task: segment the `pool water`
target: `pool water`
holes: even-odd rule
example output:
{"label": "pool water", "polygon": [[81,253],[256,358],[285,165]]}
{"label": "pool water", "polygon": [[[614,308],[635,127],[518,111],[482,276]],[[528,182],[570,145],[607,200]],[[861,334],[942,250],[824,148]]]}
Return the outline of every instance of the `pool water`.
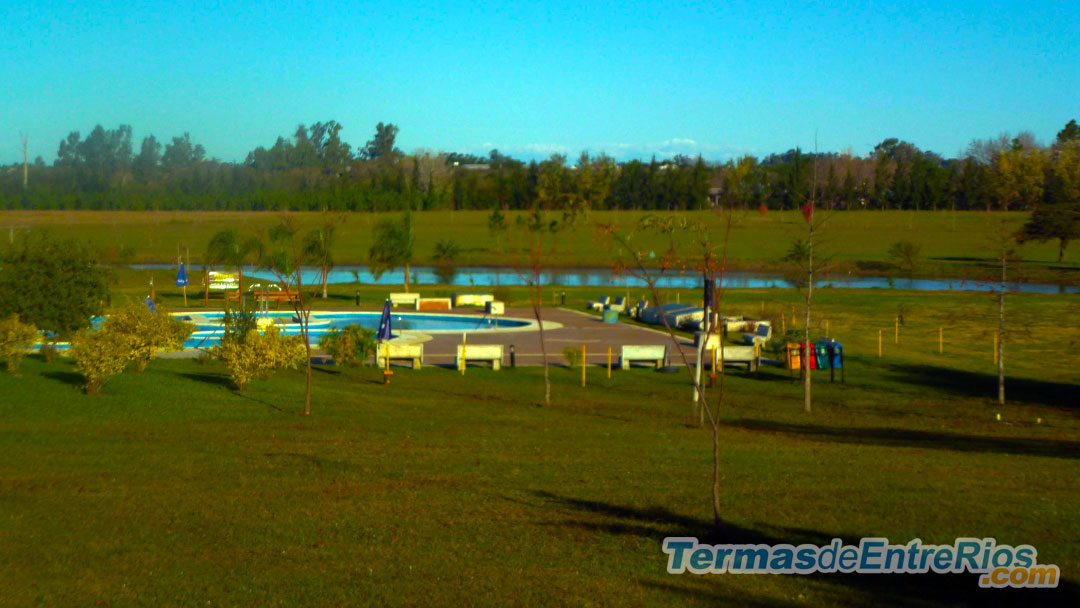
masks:
{"label": "pool water", "polygon": [[[392,313],[391,318],[391,329],[395,337],[406,331],[431,334],[464,332],[529,330],[536,327],[535,321],[510,318],[498,318],[487,316],[420,313]],[[317,345],[320,338],[330,331],[352,325],[357,325],[374,330],[378,330],[382,312],[358,312],[312,311],[309,323],[309,340],[312,345]],[[202,313],[174,313],[177,318],[195,324],[195,331],[185,344],[185,348],[207,348],[218,344],[224,332],[223,321],[224,313],[218,312]],[[293,312],[260,312],[257,317],[272,319],[285,335],[299,335],[301,331],[298,317]]]}

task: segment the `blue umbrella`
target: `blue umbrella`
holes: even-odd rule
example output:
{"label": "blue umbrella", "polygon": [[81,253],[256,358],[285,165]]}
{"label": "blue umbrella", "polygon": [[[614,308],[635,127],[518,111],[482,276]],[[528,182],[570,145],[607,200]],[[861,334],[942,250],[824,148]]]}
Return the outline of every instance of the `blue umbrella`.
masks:
{"label": "blue umbrella", "polygon": [[184,287],[188,284],[188,280],[184,263],[180,263],[178,273],[176,277],[175,284],[177,286]]}
{"label": "blue umbrella", "polygon": [[391,331],[391,311],[390,313],[391,304],[389,300],[385,300],[384,306],[377,335],[377,339],[381,341],[387,341],[392,338]]}

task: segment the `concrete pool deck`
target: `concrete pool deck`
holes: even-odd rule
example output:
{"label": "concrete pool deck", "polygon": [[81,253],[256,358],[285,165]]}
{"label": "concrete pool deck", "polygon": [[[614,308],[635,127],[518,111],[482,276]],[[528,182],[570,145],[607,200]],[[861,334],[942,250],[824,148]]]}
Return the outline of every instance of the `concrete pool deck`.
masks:
{"label": "concrete pool deck", "polygon": [[[566,364],[562,352],[566,347],[586,348],[587,363],[606,366],[608,347],[612,349],[613,366],[618,366],[621,347],[625,345],[668,345],[668,364],[681,366],[682,358],[671,347],[671,339],[663,329],[655,330],[621,322],[614,324],[603,323],[600,317],[565,308],[544,308],[541,313],[545,323],[545,335],[549,363]],[[540,332],[534,329],[493,332],[480,331],[467,333],[467,344],[485,345],[504,344],[503,366],[510,366],[510,346],[514,345],[516,365],[541,365],[543,360],[540,344]],[[450,334],[431,334],[431,339],[424,342],[424,365],[453,365],[457,347],[463,341],[460,333]],[[690,339],[677,336],[681,349],[692,364],[696,358],[696,351]],[[532,308],[507,308],[504,316],[534,320]],[[483,316],[483,310],[456,307],[451,313],[472,316]],[[549,323],[559,325],[552,328]]]}

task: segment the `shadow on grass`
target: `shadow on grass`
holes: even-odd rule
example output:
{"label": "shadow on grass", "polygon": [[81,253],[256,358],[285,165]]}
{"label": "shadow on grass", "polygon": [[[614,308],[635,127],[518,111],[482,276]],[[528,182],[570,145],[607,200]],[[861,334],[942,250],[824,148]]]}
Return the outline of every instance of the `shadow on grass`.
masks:
{"label": "shadow on grass", "polygon": [[839,427],[810,424],[794,424],[745,418],[723,422],[724,426],[752,430],[803,436],[820,441],[868,445],[992,453],[1073,459],[1080,458],[1080,442],[1044,439],[1032,439],[974,436],[904,429],[873,427]]}
{"label": "shadow on grass", "polygon": [[233,387],[231,379],[227,376],[222,374],[179,372],[174,375],[187,379],[207,384],[229,388]]}
{"label": "shadow on grass", "polygon": [[177,372],[173,374],[178,377],[228,389],[229,393],[238,398],[262,405],[279,412],[286,413],[286,411],[273,403],[254,397],[243,391],[234,390],[234,386],[231,379],[227,375],[210,373]]}
{"label": "shadow on grass", "polygon": [[[888,371],[895,375],[897,380],[905,383],[924,386],[965,397],[997,399],[997,374],[986,374],[929,365],[906,364],[888,365]],[[1007,400],[1066,408],[1076,408],[1080,403],[1080,386],[1073,384],[1031,379],[1005,377],[1005,390]]]}
{"label": "shadow on grass", "polygon": [[[577,513],[583,517],[551,522],[547,525],[583,529],[605,534],[637,536],[655,541],[657,545],[656,558],[659,568],[666,566],[668,556],[659,549],[665,537],[696,537],[703,544],[811,544],[822,546],[839,537],[845,545],[859,545],[860,535],[833,533],[809,529],[765,526],[755,529],[724,522],[718,532],[710,521],[677,514],[658,506],[643,508],[562,496],[537,490],[534,495],[556,508]],[[1080,588],[1073,580],[1061,580],[1057,589],[982,589],[978,587],[978,574],[822,574],[802,575],[821,584],[835,587],[837,592],[855,594],[843,598],[844,604],[887,605],[1011,605],[1023,600],[1023,604],[1046,606],[1057,605],[1073,605]],[[684,574],[638,579],[641,585],[702,600],[734,599],[729,591],[721,586],[726,576],[756,576],[751,574],[731,574],[704,576]],[[738,597],[738,605],[766,605],[752,598]],[[904,544],[910,539],[889,539],[893,544]],[[841,598],[825,597],[826,601],[835,601]]]}
{"label": "shadow on grass", "polygon": [[75,372],[49,371],[41,374],[44,377],[64,383],[72,386],[81,387],[87,382],[81,373]]}

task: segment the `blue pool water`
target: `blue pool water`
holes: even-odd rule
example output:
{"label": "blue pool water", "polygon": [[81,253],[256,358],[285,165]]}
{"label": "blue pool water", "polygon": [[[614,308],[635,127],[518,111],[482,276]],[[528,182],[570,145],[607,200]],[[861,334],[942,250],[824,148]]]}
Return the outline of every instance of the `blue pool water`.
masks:
{"label": "blue pool water", "polygon": [[[417,331],[427,333],[453,333],[499,330],[528,329],[536,325],[531,321],[507,318],[496,318],[484,316],[419,313],[392,313],[391,318],[392,333],[396,336],[402,331]],[[378,329],[382,312],[352,312],[316,311],[311,313],[309,325],[309,337],[312,345],[317,345],[320,338],[330,331],[350,325],[357,325],[374,330]],[[218,344],[223,333],[223,313],[217,312],[202,313],[179,313],[177,318],[194,323],[197,329],[185,344],[185,348],[206,348]],[[285,335],[300,335],[299,319],[291,312],[259,312],[260,317],[273,319]]]}

